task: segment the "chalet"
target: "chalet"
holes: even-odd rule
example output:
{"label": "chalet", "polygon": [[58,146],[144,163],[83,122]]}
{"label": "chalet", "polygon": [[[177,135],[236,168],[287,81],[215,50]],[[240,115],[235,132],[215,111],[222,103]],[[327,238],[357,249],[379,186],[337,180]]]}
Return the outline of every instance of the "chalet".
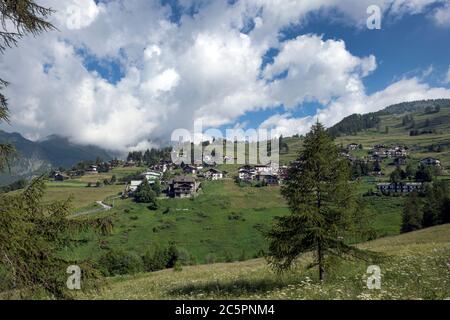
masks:
{"label": "chalet", "polygon": [[440,167],[441,165],[441,164],[440,160],[430,157],[428,157],[421,160],[420,161],[421,164],[425,166],[436,166]]}
{"label": "chalet", "polygon": [[379,183],[378,182],[377,187],[380,192],[384,194],[393,193],[402,193],[404,194],[409,193],[415,191],[421,191],[423,188],[423,184],[419,182],[408,182],[406,183]]}
{"label": "chalet", "polygon": [[169,183],[168,196],[174,198],[179,198],[190,197],[196,194],[199,188],[199,184],[195,178],[186,176],[180,176],[175,178]]}
{"label": "chalet", "polygon": [[238,176],[240,180],[248,181],[253,180],[255,179],[257,172],[255,168],[251,166],[247,165],[246,165],[238,169]]}
{"label": "chalet", "polygon": [[263,173],[258,173],[256,176],[256,180],[258,181],[267,183],[267,185],[278,185],[279,183],[279,181],[278,176],[270,173],[261,172]]}
{"label": "chalet", "polygon": [[214,168],[211,168],[205,172],[204,175],[207,179],[214,180],[219,180],[223,178],[223,172]]}
{"label": "chalet", "polygon": [[279,167],[278,163],[269,162],[268,164],[264,165],[255,165],[254,167],[257,173],[261,173],[274,174],[274,175],[278,173],[278,169]]}
{"label": "chalet", "polygon": [[64,174],[60,172],[55,172],[53,176],[54,180],[57,181],[63,181],[69,179],[69,176]]}
{"label": "chalet", "polygon": [[347,145],[347,150],[355,150],[359,148],[359,144],[355,143],[351,143]]}
{"label": "chalet", "polygon": [[392,148],[388,148],[390,149],[386,150],[386,154],[389,158],[394,157],[406,157],[407,153],[407,151],[405,147],[400,146],[396,146]]}
{"label": "chalet", "polygon": [[97,174],[98,172],[98,166],[94,165],[90,165],[88,169],[86,171],[87,174]]}

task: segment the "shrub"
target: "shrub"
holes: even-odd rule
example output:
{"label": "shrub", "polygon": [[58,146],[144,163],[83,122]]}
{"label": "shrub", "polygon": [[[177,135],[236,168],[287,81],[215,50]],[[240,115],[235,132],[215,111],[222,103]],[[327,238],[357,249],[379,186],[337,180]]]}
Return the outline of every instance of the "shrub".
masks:
{"label": "shrub", "polygon": [[168,263],[169,257],[167,249],[156,248],[152,254],[149,250],[146,252],[142,258],[145,270],[150,272],[165,269]]}
{"label": "shrub", "polygon": [[174,272],[181,272],[182,270],[182,265],[181,263],[177,261],[174,266],[174,269],[173,267]]}
{"label": "shrub", "polygon": [[224,257],[225,262],[233,262],[234,260],[234,259],[231,253],[227,250],[226,252],[225,250]]}
{"label": "shrub", "polygon": [[191,265],[193,264],[192,257],[186,249],[182,248],[177,248],[177,263],[179,262],[180,264],[185,266],[187,265]]}
{"label": "shrub", "polygon": [[170,244],[170,245],[167,251],[168,253],[168,259],[166,267],[169,268],[173,268],[178,260],[179,258],[179,251],[176,247],[175,244]]}
{"label": "shrub", "polygon": [[142,259],[134,253],[128,252],[121,250],[114,249],[109,251],[100,258],[98,263],[103,272],[107,276],[128,274],[132,274],[140,272],[144,270],[144,267]]}

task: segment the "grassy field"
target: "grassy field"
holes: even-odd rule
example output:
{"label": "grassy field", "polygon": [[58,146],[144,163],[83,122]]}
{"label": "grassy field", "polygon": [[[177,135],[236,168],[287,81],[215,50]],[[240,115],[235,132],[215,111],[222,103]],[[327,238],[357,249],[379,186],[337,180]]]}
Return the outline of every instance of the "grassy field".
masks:
{"label": "grassy field", "polygon": [[[80,245],[64,254],[76,259],[96,259],[110,248],[120,248],[141,254],[158,246],[167,246],[171,241],[191,256],[193,264],[215,261],[225,261],[227,256],[235,260],[257,257],[267,250],[267,244],[262,231],[269,229],[275,216],[286,215],[289,211],[279,191],[279,187],[240,187],[230,179],[221,181],[205,181],[199,196],[192,199],[160,199],[160,208],[155,211],[149,210],[146,205],[134,203],[131,199],[116,199],[114,209],[103,213],[89,216],[92,217],[107,215],[112,216],[114,223],[114,233],[106,237],[89,231],[79,235]],[[365,197],[366,207],[374,217],[373,224],[378,236],[398,234],[400,229],[402,209],[404,198],[389,198],[373,196]]]}
{"label": "grassy field", "polygon": [[75,212],[85,208],[89,207],[97,201],[100,201],[109,196],[116,195],[123,190],[124,186],[122,185],[108,185],[100,187],[86,187],[86,184],[73,182],[50,182],[46,184],[47,188],[45,193],[44,200],[46,202],[65,200],[69,197],[72,197],[72,206]]}
{"label": "grassy field", "polygon": [[[71,196],[74,211],[77,212],[90,209],[94,206],[96,201],[101,201],[109,197],[116,196],[124,189],[124,185],[119,183],[114,185],[106,185],[99,187],[95,187],[96,181],[103,182],[105,179],[109,181],[114,174],[117,180],[127,175],[145,171],[146,167],[118,167],[107,173],[90,174],[59,182],[60,181],[48,181],[46,184],[47,187],[44,200],[48,202],[53,201],[64,200]],[[92,187],[87,187],[88,183],[92,183]]]}
{"label": "grassy field", "polygon": [[388,237],[362,244],[361,247],[384,254],[384,260],[378,263],[381,269],[381,290],[369,290],[366,285],[368,262],[335,262],[324,285],[318,282],[316,269],[306,269],[305,265],[312,259],[307,253],[300,259],[294,269],[282,275],[278,275],[270,269],[264,259],[257,259],[241,262],[184,267],[180,272],[170,269],[157,272],[110,278],[97,292],[86,292],[78,296],[79,299],[450,299],[450,269],[447,265],[450,261],[450,225],[443,225],[397,236]]}
{"label": "grassy field", "polygon": [[248,187],[240,188],[231,180],[203,183],[203,190],[198,197],[191,199],[160,199],[160,209],[151,212],[144,204],[138,204],[129,199],[125,200],[117,199],[113,209],[103,214],[112,215],[114,222],[114,233],[108,237],[89,232],[80,235],[81,239],[85,239],[85,244],[79,246],[72,252],[68,253],[72,257],[84,259],[89,257],[96,258],[104,252],[99,246],[100,242],[103,248],[114,247],[142,253],[159,245],[167,245],[173,242],[193,256],[194,262],[200,263],[213,260],[223,261],[225,254],[232,255],[235,259],[239,257],[252,258],[261,250],[265,249],[266,245],[261,231],[269,226],[274,216],[286,214],[288,210],[278,191],[278,187],[261,189]]}

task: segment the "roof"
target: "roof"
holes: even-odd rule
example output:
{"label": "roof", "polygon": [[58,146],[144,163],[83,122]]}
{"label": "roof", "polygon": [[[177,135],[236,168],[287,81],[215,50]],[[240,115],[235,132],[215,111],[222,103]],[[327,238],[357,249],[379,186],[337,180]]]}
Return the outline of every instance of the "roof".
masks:
{"label": "roof", "polygon": [[223,173],[219,170],[214,168],[210,168],[208,171],[216,173]]}
{"label": "roof", "polygon": [[138,186],[144,181],[140,180],[134,180],[130,181],[130,186]]}
{"label": "roof", "polygon": [[155,176],[160,177],[161,175],[161,173],[159,172],[152,171],[149,171],[141,173],[142,176]]}
{"label": "roof", "polygon": [[172,181],[172,183],[185,183],[183,182],[194,183],[196,181],[193,177],[183,176],[178,176],[180,177],[175,177]]}

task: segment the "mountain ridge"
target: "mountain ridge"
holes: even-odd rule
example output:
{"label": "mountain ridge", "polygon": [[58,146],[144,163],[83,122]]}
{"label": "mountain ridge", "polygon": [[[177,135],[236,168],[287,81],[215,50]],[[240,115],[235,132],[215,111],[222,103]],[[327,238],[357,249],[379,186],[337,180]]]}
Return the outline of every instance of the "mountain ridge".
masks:
{"label": "mountain ridge", "polygon": [[9,133],[0,129],[0,143],[10,143],[15,147],[18,154],[18,159],[11,165],[10,172],[0,173],[0,185],[4,185],[22,179],[27,179],[33,176],[47,171],[52,168],[63,167],[67,168],[72,166],[82,160],[94,160],[98,157],[105,161],[113,159],[111,153],[99,147],[91,145],[82,145],[70,142],[69,138],[56,135],[51,135],[41,140],[36,141],[32,141],[24,137],[19,133],[15,132]]}

